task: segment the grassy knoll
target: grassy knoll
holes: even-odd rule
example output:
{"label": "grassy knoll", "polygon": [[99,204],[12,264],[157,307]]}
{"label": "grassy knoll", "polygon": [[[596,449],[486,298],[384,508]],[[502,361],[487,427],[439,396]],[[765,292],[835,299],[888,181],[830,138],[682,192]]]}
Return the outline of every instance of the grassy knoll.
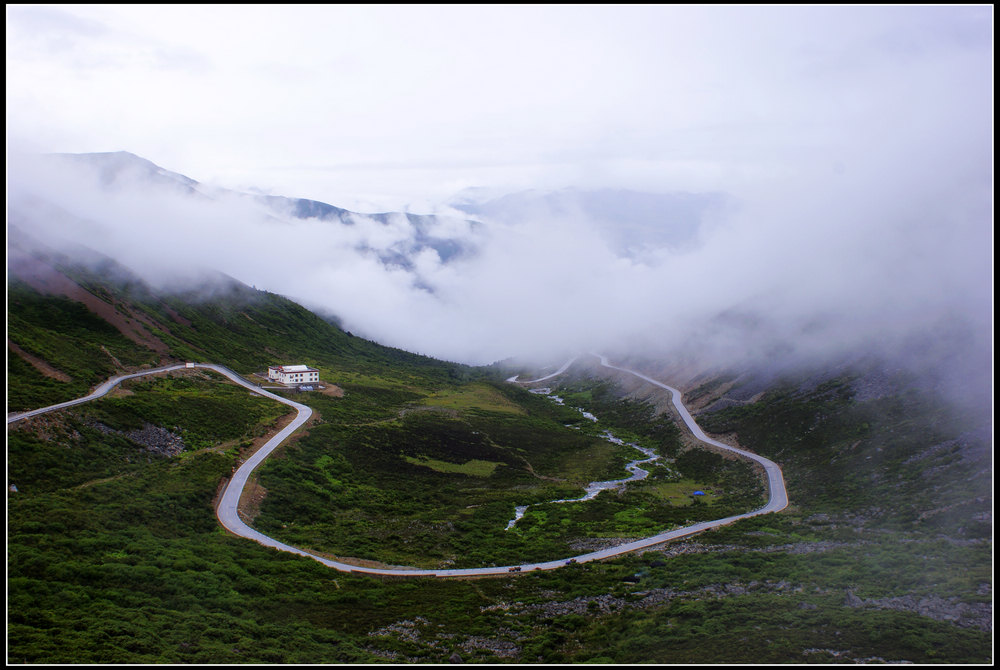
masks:
{"label": "grassy knoll", "polygon": [[117,395],[87,405],[81,410],[84,416],[118,430],[126,430],[150,424],[175,428],[189,450],[211,447],[227,440],[252,438],[259,435],[279,417],[290,412],[289,408],[257,395],[240,386],[223,382],[224,377],[211,371],[185,371],[173,372],[169,377],[148,377],[129,380],[121,385],[127,395]]}
{"label": "grassy knoll", "polygon": [[507,412],[517,414],[527,414],[525,409],[507,398],[494,387],[488,384],[472,384],[458,389],[449,389],[433,393],[422,400],[425,405],[433,407],[441,407],[461,411],[476,410],[490,412]]}
{"label": "grassy knoll", "polygon": [[[176,454],[222,444],[245,445],[253,438],[265,432],[288,409],[278,403],[251,394],[244,388],[220,382],[222,378],[214,373],[178,371],[171,374],[125,381],[122,386],[126,395],[116,394],[97,401],[18,422],[8,427],[8,477],[21,493],[51,490],[81,485],[92,480],[139,471],[144,465]],[[158,427],[152,435],[143,434],[142,428]]]}

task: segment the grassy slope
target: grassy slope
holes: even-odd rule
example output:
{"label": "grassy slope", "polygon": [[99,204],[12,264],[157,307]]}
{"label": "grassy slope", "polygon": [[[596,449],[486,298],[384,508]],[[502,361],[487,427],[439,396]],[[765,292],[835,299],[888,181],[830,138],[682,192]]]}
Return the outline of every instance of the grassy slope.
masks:
{"label": "grassy slope", "polygon": [[[679,504],[665,495],[656,496],[657,487],[681,478],[676,469],[654,468],[650,481],[621,494],[610,491],[587,503],[545,504],[549,501],[581,497],[588,482],[628,477],[623,465],[639,453],[597,437],[606,424],[588,422],[577,412],[504,383],[479,383],[426,395],[347,384],[345,398],[306,397],[325,422],[262,468],[261,483],[269,492],[257,521],[259,528],[288,542],[337,555],[413,565],[471,567],[567,557],[575,554],[574,543],[594,537],[633,537],[652,534],[686,521],[715,518],[729,509],[747,510],[754,505],[741,494],[755,493],[750,475],[711,505],[690,505],[686,495]],[[715,482],[713,467],[699,469],[692,462],[682,469],[692,478],[677,484],[693,490]],[[517,505],[533,504],[525,518],[511,531],[505,529]],[[672,432],[664,439],[645,439],[661,452],[676,451]]]}
{"label": "grassy slope", "polygon": [[[470,374],[467,368],[375,344],[349,334],[284,297],[254,289],[220,276],[213,285],[182,293],[157,293],[110,261],[96,269],[49,256],[40,262],[65,276],[127,317],[147,323],[149,332],[169,347],[168,359],[219,363],[244,374],[265,370],[268,365],[293,361],[319,367],[323,379],[351,373],[373,374],[390,367],[398,380],[410,379],[422,383],[462,379]],[[14,344],[73,378],[69,383],[45,377],[13,353],[8,354],[12,371],[8,400],[10,410],[29,409],[81,396],[93,385],[120,370],[115,360],[128,370],[159,364],[161,358],[148,348],[129,339],[80,303],[63,297],[43,295],[16,277],[8,277],[8,337]]]}
{"label": "grassy slope", "polygon": [[792,387],[774,390],[752,405],[703,414],[698,419],[708,431],[735,432],[742,443],[783,464],[795,476],[788,478],[789,494],[802,512],[853,514],[878,527],[906,532],[939,533],[970,539],[990,537],[991,525],[980,518],[990,507],[990,456],[989,427],[981,416],[951,408],[942,401],[913,390],[868,401],[854,400],[850,377],[832,380],[811,391],[800,391]]}
{"label": "grassy slope", "polygon": [[129,340],[113,326],[90,311],[81,303],[62,297],[44,296],[17,278],[10,278],[7,287],[8,311],[8,338],[26,352],[45,361],[52,367],[68,376],[70,381],[61,381],[44,375],[16,354],[8,353],[8,407],[12,410],[36,408],[85,395],[91,387],[115,373],[114,357],[126,365],[154,364],[157,359],[154,353]]}
{"label": "grassy slope", "polygon": [[[282,411],[207,380],[136,382],[136,395],[64,412],[29,431],[10,430],[9,470],[23,478],[8,507],[8,660],[12,662],[282,662],[445,661],[455,652],[467,660],[663,662],[790,662],[871,659],[987,663],[992,637],[967,620],[991,600],[990,547],[962,505],[919,518],[947,501],[965,503],[958,477],[930,494],[919,510],[890,504],[920,488],[924,469],[965,463],[946,448],[928,451],[929,462],[905,461],[902,446],[942,430],[933,440],[949,438],[939,415],[910,399],[858,407],[835,388],[804,396],[772,396],[746,410],[717,415],[711,429],[738,431],[742,442],[783,463],[796,509],[715,531],[656,552],[535,575],[477,581],[394,581],[349,576],[227,536],[217,527],[210,503],[240,449]],[[318,366],[347,389],[345,398],[311,397],[324,422],[271,463],[268,500],[311,507],[336,504],[358,509],[331,480],[341,480],[373,513],[379,504],[395,515],[406,502],[423,503],[441,491],[442,510],[463,515],[455,501],[481,500],[469,516],[466,540],[474,543],[487,522],[504,521],[512,502],[483,482],[538,484],[518,469],[520,455],[542,474],[572,467],[580,478],[615,466],[606,456],[590,464],[524,443],[529,436],[554,435],[563,411],[501,385],[462,385],[469,371],[366,343],[327,326],[279,297],[242,288],[225,301],[185,304],[176,297],[134,296],[132,306],[167,324],[166,304],[193,324],[174,345],[176,357],[221,361],[248,373],[279,355]],[[646,522],[619,512],[662,504],[654,491],[641,491],[569,519],[562,508],[545,510],[534,549],[557,527],[569,526],[568,537],[603,526],[608,534],[634,533]],[[606,387],[578,398],[627,438],[670,444],[670,424],[648,423],[650,408],[616,401]],[[122,431],[170,416],[176,434],[222,446],[170,458],[147,454],[126,438],[92,430],[94,420]],[[419,516],[419,504],[410,511],[418,550],[453,551],[435,525],[449,520]],[[406,457],[459,464],[475,461],[499,463],[488,478],[475,473],[445,472],[406,461]],[[874,481],[843,477],[833,458],[868,462],[880,458]],[[31,328],[55,330],[52,319],[32,319],[14,302],[22,348],[32,344]],[[42,394],[39,381],[9,368],[8,387],[27,401]],[[95,323],[75,331],[75,347],[101,344],[115,334]],[[355,529],[373,551],[383,551],[394,530]],[[292,496],[288,478],[315,482],[317,492]],[[940,602],[969,609],[952,622],[933,608]],[[189,416],[176,408],[202,399],[211,411]],[[965,519],[960,543],[946,537],[956,517]],[[67,313],[73,306],[44,298],[42,308]],[[260,523],[281,524],[280,513],[265,507]],[[331,530],[317,520],[313,531],[332,543]],[[117,354],[145,354],[124,340]],[[217,421],[250,412],[254,422]],[[104,374],[96,360],[78,372]],[[713,463],[691,463],[698,477]],[[81,313],[69,320],[74,328],[88,321]],[[978,491],[973,467],[967,489]],[[393,471],[407,475],[389,483]]]}

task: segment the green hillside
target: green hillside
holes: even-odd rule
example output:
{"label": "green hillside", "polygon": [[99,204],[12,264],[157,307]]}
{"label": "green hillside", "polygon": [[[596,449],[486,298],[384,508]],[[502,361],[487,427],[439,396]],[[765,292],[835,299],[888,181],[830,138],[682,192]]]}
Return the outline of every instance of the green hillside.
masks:
{"label": "green hillside", "polygon": [[[282,422],[288,409],[199,369],[129,381],[106,399],[9,425],[8,434],[8,663],[377,663],[513,662],[696,663],[914,662],[985,663],[991,662],[992,562],[980,455],[989,438],[969,433],[967,418],[943,411],[920,394],[897,394],[862,403],[846,378],[810,391],[790,383],[738,408],[699,416],[707,430],[735,432],[742,444],[783,464],[793,507],[631,556],[540,573],[476,580],[384,579],[348,574],[226,534],[214,519],[213,500],[239,460]],[[247,376],[277,362],[311,364],[344,394],[295,393],[316,411],[316,420],[261,467],[250,512],[258,529],[290,542],[355,561],[417,565],[474,565],[559,557],[759,505],[763,491],[748,467],[685,447],[675,424],[606,379],[577,373],[563,383],[567,407],[499,381],[503,375],[424,358],[353,337],[287,299],[223,279],[187,292],[158,292],[116,265],[82,266],[51,256],[13,264],[8,279],[8,410],[27,409],[78,396],[111,374],[188,359],[224,364]],[[624,476],[623,466],[636,452],[601,439],[603,430],[657,450],[664,459],[644,482],[585,503],[555,504],[547,501],[580,494],[586,481]],[[504,531],[515,505],[533,503],[512,531]],[[696,487],[710,491],[704,503],[687,494]],[[599,422],[584,420],[574,406],[596,413]]]}
{"label": "green hillside", "polygon": [[[8,275],[8,340],[19,350],[46,363],[53,371],[46,375],[21,355],[9,354],[8,409],[13,410],[31,409],[85,395],[90,387],[114,374],[172,362],[193,361],[218,363],[244,374],[265,371],[268,365],[302,363],[317,367],[326,380],[334,373],[373,374],[390,367],[396,379],[429,384],[468,377],[470,369],[383,346],[345,332],[285,297],[252,288],[219,274],[188,290],[157,291],[108,258],[95,267],[77,263],[51,252],[18,262]],[[54,284],[64,294],[44,288]],[[33,278],[30,284],[17,273]]]}

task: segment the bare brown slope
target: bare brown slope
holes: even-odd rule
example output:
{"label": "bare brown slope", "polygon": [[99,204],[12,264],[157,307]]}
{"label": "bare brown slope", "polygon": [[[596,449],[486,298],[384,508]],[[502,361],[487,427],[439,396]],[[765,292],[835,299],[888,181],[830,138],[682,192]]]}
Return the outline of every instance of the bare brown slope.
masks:
{"label": "bare brown slope", "polygon": [[68,382],[72,381],[70,376],[65,373],[54,368],[44,361],[26,352],[8,338],[8,347],[10,351],[20,357],[35,368],[44,376],[64,382]]}
{"label": "bare brown slope", "polygon": [[130,310],[126,304],[117,301],[110,303],[91,293],[44,260],[25,255],[12,253],[8,260],[8,273],[22,280],[40,293],[65,297],[84,304],[88,309],[118,329],[125,337],[162,355],[166,355],[170,348],[147,329],[146,325],[168,332],[167,328],[152,321],[144,315],[137,315]]}

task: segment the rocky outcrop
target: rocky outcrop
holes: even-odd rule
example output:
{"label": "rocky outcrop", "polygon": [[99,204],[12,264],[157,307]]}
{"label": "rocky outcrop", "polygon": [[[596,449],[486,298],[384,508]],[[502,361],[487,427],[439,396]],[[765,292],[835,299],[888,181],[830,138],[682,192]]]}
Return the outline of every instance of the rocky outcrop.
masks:
{"label": "rocky outcrop", "polygon": [[[445,653],[454,646],[456,634],[441,633],[427,618],[417,616],[412,620],[402,620],[368,633],[368,637],[374,638],[385,637],[399,641],[422,645]],[[460,649],[469,654],[485,652],[498,658],[515,659],[520,658],[521,648],[518,643],[524,638],[509,628],[499,627],[491,637],[472,635],[457,644]],[[420,663],[421,659],[414,657],[405,657],[394,651],[381,649],[373,645],[365,648],[379,657],[398,662]],[[446,658],[451,663],[463,663],[465,659],[457,652],[453,651]]]}
{"label": "rocky outcrop", "polygon": [[471,652],[478,650],[485,651],[499,658],[519,658],[521,651],[520,646],[513,642],[501,639],[478,636],[471,636],[459,645],[464,651]]}
{"label": "rocky outcrop", "polygon": [[911,612],[937,620],[949,622],[962,627],[988,631],[992,631],[992,605],[987,603],[971,603],[961,602],[956,598],[942,598],[935,596],[920,596],[908,595],[897,597],[862,599],[848,589],[844,605],[848,607],[870,607],[889,610]]}
{"label": "rocky outcrop", "polygon": [[147,423],[140,429],[125,431],[116,430],[100,423],[95,423],[93,427],[106,434],[118,434],[143,447],[146,451],[169,457],[178,455],[186,449],[182,437],[164,428]]}

